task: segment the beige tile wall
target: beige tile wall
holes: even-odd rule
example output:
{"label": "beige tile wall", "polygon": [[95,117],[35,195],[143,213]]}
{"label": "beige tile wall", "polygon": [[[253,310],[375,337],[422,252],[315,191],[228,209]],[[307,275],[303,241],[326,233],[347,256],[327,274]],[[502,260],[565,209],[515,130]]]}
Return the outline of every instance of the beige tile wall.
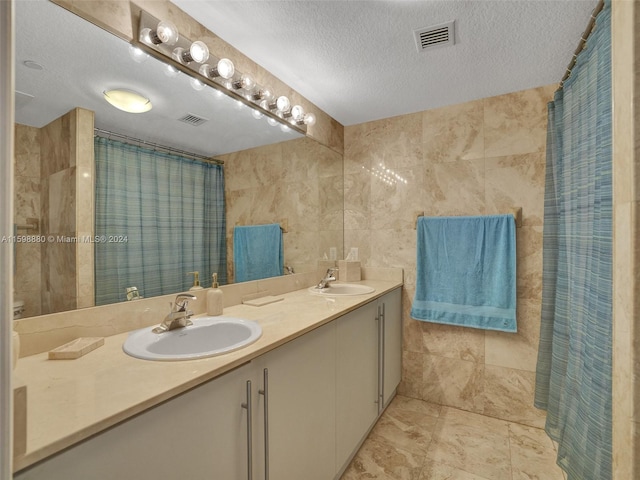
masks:
{"label": "beige tile wall", "polygon": [[39,231],[19,230],[18,235],[54,236],[54,241],[22,244],[16,244],[16,257],[15,298],[25,302],[24,317],[56,312],[93,305],[94,292],[93,279],[93,247],[91,243],[59,242],[58,235],[74,239],[81,235],[93,235],[94,160],[93,155],[93,112],[77,108],[40,129],[16,124],[16,148],[15,223],[26,224],[28,218],[37,218],[39,222]]}
{"label": "beige tile wall", "polygon": [[[365,266],[402,267],[405,272],[404,307],[404,369],[400,392],[405,395],[533,426],[542,427],[545,414],[532,407],[541,303],[542,241],[547,105],[557,85],[543,87],[413,114],[345,127],[345,250],[357,246]],[[416,254],[416,212],[432,215],[473,215],[503,213],[516,206],[523,208],[523,226],[517,230],[518,277],[517,282],[518,312],[518,334],[510,334],[433,324],[411,320],[409,312],[415,290]],[[370,172],[383,167],[402,177],[402,181],[389,185]]]}
{"label": "beige tile wall", "polygon": [[342,155],[310,138],[303,138],[243,151],[218,157],[225,162],[225,194],[226,204],[228,279],[233,282],[233,228],[237,225],[252,225],[272,223],[280,223],[287,232],[283,234],[285,265],[293,266],[296,272],[316,270],[316,262],[332,247],[336,247],[338,258],[343,258],[343,200]]}
{"label": "beige tile wall", "polygon": [[613,477],[617,480],[632,480],[640,476],[640,419],[638,415],[639,398],[638,379],[640,375],[638,324],[640,273],[638,251],[638,227],[639,197],[637,164],[640,157],[640,138],[637,133],[640,122],[640,111],[638,95],[640,87],[640,9],[636,1],[614,0],[612,4],[612,30],[613,112],[614,252],[613,284],[614,288],[613,371]]}
{"label": "beige tile wall", "polygon": [[[40,138],[40,132],[38,128],[21,125],[16,125],[15,131],[14,188],[14,222],[19,225],[26,225],[28,218],[41,219]],[[41,314],[40,294],[41,288],[41,247],[39,243],[15,243],[15,256],[16,267],[14,281],[14,299],[25,301],[25,309],[23,316],[32,316]],[[39,235],[39,231],[19,229],[16,233],[21,236]]]}

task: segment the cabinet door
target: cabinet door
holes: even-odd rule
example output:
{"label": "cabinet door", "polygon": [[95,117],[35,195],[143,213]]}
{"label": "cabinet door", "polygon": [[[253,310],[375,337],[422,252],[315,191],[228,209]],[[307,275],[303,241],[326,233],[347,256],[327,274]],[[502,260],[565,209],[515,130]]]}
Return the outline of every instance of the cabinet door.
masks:
{"label": "cabinet door", "polygon": [[402,289],[399,288],[384,295],[378,302],[382,304],[384,314],[382,326],[384,334],[383,351],[383,362],[382,391],[384,399],[384,407],[389,403],[394,392],[401,380],[402,360]]}
{"label": "cabinet door", "polygon": [[[265,458],[265,447],[268,447],[268,458],[269,478],[275,480],[326,480],[334,478],[336,469],[335,454],[335,385],[336,355],[335,322],[331,322],[308,333],[264,355],[253,362],[261,379],[266,368],[268,372],[268,417],[264,417],[264,395],[259,396],[255,410],[256,424],[255,479],[266,478],[264,474]],[[268,421],[268,445],[264,444],[264,429]],[[260,380],[260,390],[264,390],[264,386]]]}
{"label": "cabinet door", "polygon": [[236,480],[247,479],[247,452],[246,427],[247,415],[241,404],[245,399],[246,381],[252,370],[248,364],[239,368],[140,414],[37,465],[16,475],[16,480],[55,480],[88,479],[94,480],[133,479],[173,480],[183,478],[192,480],[231,479]]}
{"label": "cabinet door", "polygon": [[376,302],[371,302],[337,319],[337,375],[336,392],[337,414],[336,423],[337,435],[336,444],[337,465],[341,469],[349,460],[367,432],[376,420],[378,412],[378,330]]}

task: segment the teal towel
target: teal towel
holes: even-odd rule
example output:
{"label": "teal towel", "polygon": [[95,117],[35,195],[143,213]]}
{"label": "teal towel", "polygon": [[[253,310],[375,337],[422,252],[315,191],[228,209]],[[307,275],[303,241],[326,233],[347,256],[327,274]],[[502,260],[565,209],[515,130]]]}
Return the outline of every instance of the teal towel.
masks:
{"label": "teal towel", "polygon": [[492,215],[476,217],[419,217],[417,227],[417,268],[416,291],[411,311],[412,318],[424,321],[516,333],[516,246],[515,223],[513,215]]}
{"label": "teal towel", "polygon": [[236,282],[241,282],[283,275],[284,258],[282,232],[279,224],[269,224],[267,225],[245,226],[236,226],[234,230],[233,253]]}

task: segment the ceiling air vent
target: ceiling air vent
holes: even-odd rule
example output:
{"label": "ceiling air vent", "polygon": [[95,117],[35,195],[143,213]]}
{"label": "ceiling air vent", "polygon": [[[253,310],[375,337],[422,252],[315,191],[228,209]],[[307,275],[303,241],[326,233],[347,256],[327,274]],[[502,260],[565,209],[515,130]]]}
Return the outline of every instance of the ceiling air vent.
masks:
{"label": "ceiling air vent", "polygon": [[194,126],[198,126],[208,121],[208,119],[203,118],[193,114],[188,113],[184,116],[183,117],[178,119],[180,121],[188,124]]}
{"label": "ceiling air vent", "polygon": [[443,24],[421,28],[414,31],[415,39],[418,52],[422,52],[437,47],[452,45],[455,43],[454,28],[454,20]]}

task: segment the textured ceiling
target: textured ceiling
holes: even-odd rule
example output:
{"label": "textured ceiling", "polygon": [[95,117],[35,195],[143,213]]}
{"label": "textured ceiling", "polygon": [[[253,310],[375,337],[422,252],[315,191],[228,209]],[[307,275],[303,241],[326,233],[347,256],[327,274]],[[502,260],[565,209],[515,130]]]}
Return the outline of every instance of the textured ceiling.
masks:
{"label": "textured ceiling", "polygon": [[[244,0],[240,1],[172,0],[178,6],[219,36],[285,82],[344,125],[349,125],[468,101],[559,82],[587,24],[597,0],[476,0],[302,1]],[[455,20],[455,45],[418,53],[412,30]]]}

